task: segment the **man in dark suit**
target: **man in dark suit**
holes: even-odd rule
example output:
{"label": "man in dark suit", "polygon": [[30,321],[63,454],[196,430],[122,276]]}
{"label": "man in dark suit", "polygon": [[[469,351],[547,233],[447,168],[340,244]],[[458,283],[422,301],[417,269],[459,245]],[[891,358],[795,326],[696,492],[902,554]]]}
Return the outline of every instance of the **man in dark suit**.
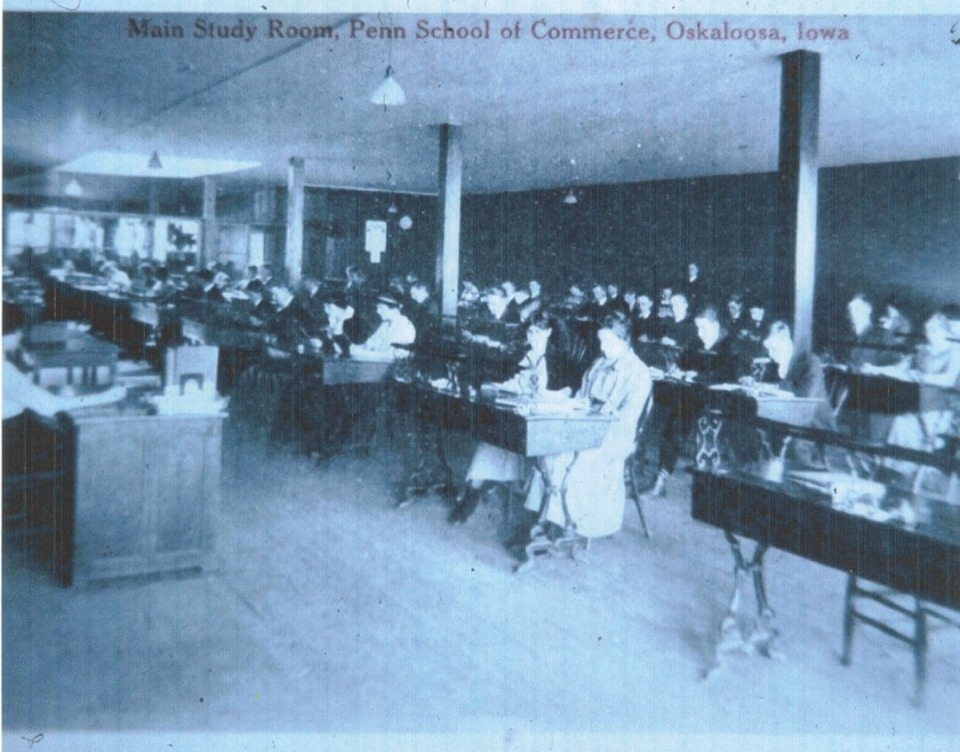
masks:
{"label": "man in dark suit", "polygon": [[306,345],[309,340],[318,334],[311,329],[313,323],[310,316],[296,300],[292,292],[285,285],[276,285],[271,288],[271,292],[276,310],[267,323],[267,332],[275,338],[276,345],[280,350],[291,351],[296,349],[298,345]]}
{"label": "man in dark suit", "polygon": [[717,309],[712,306],[707,306],[696,315],[695,322],[698,338],[697,342],[680,356],[680,369],[695,373],[696,378],[709,384],[734,382],[748,371],[738,357],[733,337],[722,327]]}
{"label": "man in dark suit", "polygon": [[681,287],[686,296],[690,306],[695,310],[705,303],[707,297],[705,293],[703,280],[699,277],[699,269],[697,263],[689,263],[687,271],[687,278]]}
{"label": "man in dark suit", "polygon": [[770,331],[763,344],[776,368],[767,378],[776,380],[780,389],[791,392],[796,397],[822,400],[822,405],[817,408],[813,423],[815,427],[835,430],[835,423],[828,399],[828,394],[825,383],[823,366],[819,358],[810,351],[796,350],[789,326],[782,319],[771,323]]}
{"label": "man in dark suit", "polygon": [[[731,338],[721,325],[718,311],[712,306],[708,306],[696,315],[695,324],[698,340],[681,353],[678,364],[685,377],[706,384],[735,382],[745,371],[738,358]],[[675,468],[679,455],[682,443],[692,431],[695,423],[705,409],[703,391],[692,386],[677,408],[664,410],[661,419],[664,430],[661,442],[660,461],[656,482],[649,494],[655,496],[661,496],[665,494],[667,480]]]}
{"label": "man in dark suit", "polygon": [[665,345],[677,347],[682,351],[687,349],[695,342],[696,334],[696,327],[690,317],[689,312],[689,302],[685,293],[677,292],[670,297],[670,304],[672,316],[664,324],[661,341]]}
{"label": "man in dark suit", "polygon": [[656,342],[661,336],[662,321],[656,314],[651,297],[645,293],[639,293],[636,298],[636,305],[631,319],[635,339],[641,342]]}
{"label": "man in dark suit", "polygon": [[423,344],[429,345],[434,339],[440,328],[440,311],[438,302],[431,294],[428,286],[425,282],[418,280],[412,284],[409,292],[410,302],[405,313],[416,328],[418,345]]}
{"label": "man in dark suit", "polygon": [[313,333],[319,332],[326,326],[326,317],[324,311],[324,299],[319,280],[311,276],[305,276],[301,282],[301,290],[295,297],[296,304],[300,306],[305,316],[309,319],[307,329]]}

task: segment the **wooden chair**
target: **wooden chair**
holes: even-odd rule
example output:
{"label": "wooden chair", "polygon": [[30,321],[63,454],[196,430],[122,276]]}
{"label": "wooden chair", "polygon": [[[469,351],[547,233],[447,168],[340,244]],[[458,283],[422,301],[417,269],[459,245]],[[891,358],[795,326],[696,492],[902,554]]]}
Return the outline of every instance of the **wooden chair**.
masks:
{"label": "wooden chair", "polygon": [[651,392],[638,420],[635,437],[634,450],[627,458],[624,469],[627,493],[635,504],[644,536],[649,540],[651,536],[645,518],[642,505],[641,482],[639,476],[640,469],[645,462],[644,454],[646,449],[645,431],[653,411],[653,389]]}

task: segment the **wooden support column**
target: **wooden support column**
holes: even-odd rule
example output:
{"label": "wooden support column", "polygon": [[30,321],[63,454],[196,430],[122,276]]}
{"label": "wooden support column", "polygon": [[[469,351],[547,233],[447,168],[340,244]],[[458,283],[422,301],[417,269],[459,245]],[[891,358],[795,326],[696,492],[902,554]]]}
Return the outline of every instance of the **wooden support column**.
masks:
{"label": "wooden support column", "polygon": [[301,280],[303,265],[304,226],[304,188],[305,178],[304,159],[293,157],[289,161],[287,188],[287,219],[285,257],[285,267],[290,285],[296,285]]}
{"label": "wooden support column", "polygon": [[439,214],[440,218],[436,262],[436,286],[441,295],[443,316],[456,316],[459,286],[462,173],[462,127],[443,123],[440,127],[439,154]]}
{"label": "wooden support column", "polygon": [[203,236],[200,257],[198,261],[198,266],[203,267],[207,264],[216,260],[218,253],[218,226],[216,216],[216,182],[215,178],[208,176],[203,178],[202,214],[203,224]]}
{"label": "wooden support column", "polygon": [[151,216],[155,217],[160,214],[159,185],[156,180],[152,180],[149,185],[149,201],[148,212]]}
{"label": "wooden support column", "polygon": [[778,225],[776,253],[773,262],[773,278],[775,295],[782,304],[780,314],[793,313],[793,330],[796,347],[801,351],[812,347],[813,313],[815,285],[818,193],[818,138],[820,82],[820,54],[799,49],[782,56],[782,65],[779,150]]}

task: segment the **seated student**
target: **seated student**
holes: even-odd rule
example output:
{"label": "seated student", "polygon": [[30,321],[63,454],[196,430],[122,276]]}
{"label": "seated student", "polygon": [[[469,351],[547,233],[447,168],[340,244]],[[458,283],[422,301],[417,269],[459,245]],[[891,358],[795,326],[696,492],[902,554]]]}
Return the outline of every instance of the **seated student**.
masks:
{"label": "seated student", "polygon": [[[560,374],[558,360],[554,357],[555,349],[551,344],[551,338],[554,332],[554,318],[544,313],[538,313],[526,327],[526,339],[529,349],[520,362],[520,371],[507,381],[492,385],[500,390],[535,397],[546,392],[550,383],[555,383]],[[529,465],[525,457],[502,448],[481,442],[475,452],[466,476],[467,485],[449,519],[451,523],[463,523],[470,517],[480,501],[483,485],[487,482],[523,482],[529,475]],[[555,377],[549,376],[552,370]]]}
{"label": "seated student", "polygon": [[272,317],[276,310],[272,303],[269,295],[264,294],[264,289],[262,283],[259,279],[252,279],[245,287],[244,291],[248,298],[249,306],[248,323],[252,326],[258,328],[264,327],[267,321]]}
{"label": "seated student", "polygon": [[370,337],[361,345],[351,345],[351,356],[362,357],[366,354],[372,354],[381,355],[391,353],[395,357],[408,357],[412,351],[399,346],[413,344],[416,338],[416,329],[414,325],[401,311],[401,304],[394,296],[385,293],[377,298],[376,311],[381,320],[380,324]]}
{"label": "seated student", "polygon": [[871,299],[862,293],[858,293],[849,302],[847,308],[855,340],[848,357],[848,364],[853,370],[858,371],[868,364],[882,366],[895,364],[902,358],[898,353],[885,348],[895,344],[892,334],[886,330],[875,325],[873,321],[873,304]]}
{"label": "seated student", "polygon": [[243,278],[236,283],[235,288],[242,291],[245,291],[249,284],[255,280],[259,282],[262,288],[262,280],[259,279],[257,266],[252,264],[247,266]]}
{"label": "seated student", "polygon": [[889,443],[916,449],[933,449],[939,446],[940,436],[951,431],[957,407],[957,395],[949,390],[960,388],[960,308],[949,306],[936,311],[926,322],[924,328],[926,343],[918,348],[915,356],[906,358],[895,366],[865,368],[865,372],[883,374],[921,383],[919,413],[900,415],[894,419],[888,439]]}
{"label": "seated student", "polygon": [[694,320],[699,341],[680,355],[679,366],[692,378],[697,378],[706,383],[729,383],[734,382],[749,370],[742,362],[737,353],[734,339],[721,324],[719,314],[716,308],[708,305],[698,313]]}
{"label": "seated student", "polygon": [[61,266],[50,269],[48,273],[48,276],[58,281],[62,282],[72,275],[76,272],[74,262],[69,259],[64,259]]}
{"label": "seated student", "polygon": [[744,299],[742,293],[732,293],[728,300],[725,313],[722,319],[722,324],[729,334],[733,337],[735,341],[745,339],[749,337],[750,327],[748,317],[745,313],[744,308]]}
{"label": "seated student", "polygon": [[324,352],[331,355],[349,356],[351,345],[360,338],[356,336],[357,330],[352,324],[354,320],[355,312],[342,292],[335,292],[325,295],[323,303],[323,310],[327,324],[321,334]]}
{"label": "seated student", "polygon": [[[694,319],[700,347],[692,346],[680,354],[678,366],[687,378],[696,378],[705,383],[729,383],[735,381],[748,370],[737,355],[732,337],[722,328],[716,308],[708,305]],[[660,447],[660,457],[657,478],[649,493],[652,497],[665,495],[667,480],[676,467],[682,443],[691,432],[703,409],[701,401],[690,399],[678,415],[668,408],[661,410],[660,420],[663,430]]]}
{"label": "seated student", "polygon": [[687,349],[695,342],[696,328],[689,316],[689,303],[685,293],[678,292],[671,295],[670,300],[671,317],[665,322],[661,338],[661,344],[678,347],[681,351]]}
{"label": "seated student", "polygon": [[636,297],[636,307],[631,319],[635,339],[640,342],[647,343],[658,341],[661,334],[662,321],[654,312],[652,299],[647,293],[639,293]]}
{"label": "seated student", "polygon": [[274,285],[269,289],[272,294],[275,311],[267,323],[267,332],[274,340],[277,348],[286,351],[291,351],[302,345],[307,345],[310,339],[316,337],[316,332],[311,331],[312,319],[297,302],[292,292],[284,285]]}
{"label": "seated student", "polygon": [[418,338],[421,342],[434,339],[440,328],[440,311],[438,303],[431,294],[427,283],[415,279],[409,290],[410,301],[405,313],[416,329]]}
{"label": "seated student", "polygon": [[661,290],[657,308],[657,316],[661,319],[669,319],[673,316],[672,311],[671,301],[674,291],[672,287],[663,287]]}
{"label": "seated student", "polygon": [[479,288],[469,278],[464,278],[461,283],[462,290],[458,302],[458,313],[461,315],[472,315],[473,311],[479,305],[481,294]]}
{"label": "seated student", "polygon": [[586,309],[586,314],[591,318],[599,325],[603,318],[612,312],[607,308],[609,301],[607,287],[599,282],[595,282],[591,289],[591,294],[592,298]]}
{"label": "seated student", "polygon": [[125,291],[130,290],[132,283],[128,274],[119,268],[118,264],[114,261],[106,261],[100,268],[99,273],[106,281],[110,288]]}
{"label": "seated student", "polygon": [[[577,533],[588,538],[608,536],[618,532],[622,525],[625,499],[624,464],[634,447],[637,422],[651,394],[652,383],[648,368],[631,349],[629,325],[623,317],[611,316],[602,321],[598,334],[601,354],[584,376],[576,399],[600,413],[615,417],[601,445],[595,449],[544,458],[548,471],[557,485],[565,475],[567,508]],[[544,483],[540,473],[534,473],[525,507],[533,511],[539,511],[544,500]],[[567,522],[560,497],[550,496],[545,520],[565,528]]]}
{"label": "seated student", "polygon": [[892,344],[903,347],[909,344],[913,331],[912,323],[903,312],[903,305],[897,296],[891,295],[886,298],[883,304],[883,313],[879,321],[880,326],[886,331]]}
{"label": "seated student", "polygon": [[614,283],[609,283],[606,288],[607,296],[605,307],[607,314],[611,314],[618,313],[623,315],[629,317],[631,311],[630,306],[624,297],[620,297],[620,290],[618,285]]}
{"label": "seated student", "polygon": [[835,431],[835,422],[829,404],[822,363],[816,355],[809,351],[797,350],[794,344],[790,328],[783,320],[772,322],[768,335],[763,344],[772,362],[775,366],[775,370],[769,372],[768,378],[776,383],[780,389],[787,391],[800,398],[822,400],[814,416],[812,426]]}
{"label": "seated student", "polygon": [[491,347],[501,347],[508,340],[506,324],[520,324],[519,313],[510,309],[506,291],[501,287],[490,287],[482,297],[484,307],[475,318],[470,321],[464,331],[465,338],[469,341],[485,344]]}
{"label": "seated student", "polygon": [[204,270],[201,274],[205,280],[204,291],[205,298],[208,302],[215,303],[225,303],[226,299],[224,292],[229,281],[229,277],[222,271],[218,271]]}

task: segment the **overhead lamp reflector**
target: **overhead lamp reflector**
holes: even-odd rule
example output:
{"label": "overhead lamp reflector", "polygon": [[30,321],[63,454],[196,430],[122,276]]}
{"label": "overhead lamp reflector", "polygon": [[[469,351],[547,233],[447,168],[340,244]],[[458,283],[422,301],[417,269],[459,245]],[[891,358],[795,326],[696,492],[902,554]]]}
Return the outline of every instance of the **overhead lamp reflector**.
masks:
{"label": "overhead lamp reflector", "polygon": [[393,76],[394,71],[391,65],[386,68],[385,78],[375,90],[370,97],[369,101],[373,104],[386,107],[391,106],[398,106],[406,104],[406,97],[404,92]]}

